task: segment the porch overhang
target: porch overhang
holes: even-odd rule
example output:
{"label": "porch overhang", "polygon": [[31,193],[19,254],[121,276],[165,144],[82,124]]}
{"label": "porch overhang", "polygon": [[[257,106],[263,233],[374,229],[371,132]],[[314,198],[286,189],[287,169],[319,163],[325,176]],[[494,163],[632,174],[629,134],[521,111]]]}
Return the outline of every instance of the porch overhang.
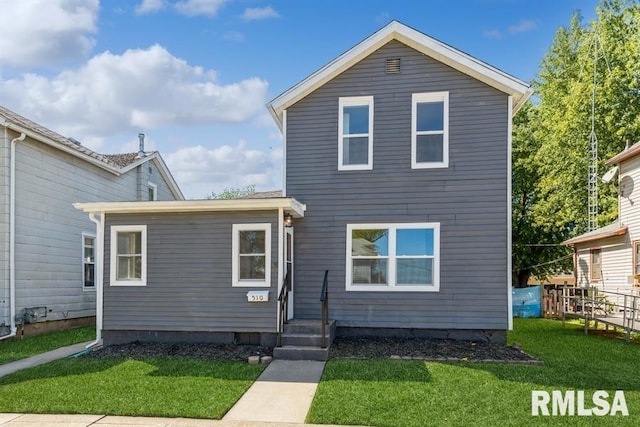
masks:
{"label": "porch overhang", "polygon": [[103,213],[107,214],[124,213],[177,213],[200,212],[232,212],[265,211],[282,209],[286,213],[291,214],[293,218],[303,218],[306,210],[306,205],[291,197],[282,197],[278,198],[252,199],[239,199],[221,200],[217,199],[207,200],[148,201],[120,202],[74,203],[74,207],[87,213]]}

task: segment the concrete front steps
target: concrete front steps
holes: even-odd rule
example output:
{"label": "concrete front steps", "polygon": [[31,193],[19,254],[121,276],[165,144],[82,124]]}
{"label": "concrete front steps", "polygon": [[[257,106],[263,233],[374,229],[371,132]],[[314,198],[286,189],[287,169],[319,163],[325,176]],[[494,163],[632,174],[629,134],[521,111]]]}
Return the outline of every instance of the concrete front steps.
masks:
{"label": "concrete front steps", "polygon": [[335,337],[336,326],[335,325],[335,320],[330,320],[325,329],[326,333],[325,341],[326,343],[326,348],[322,348],[322,339],[321,320],[291,319],[288,323],[284,325],[284,330],[282,336],[282,347],[274,347],[273,354],[274,359],[293,360],[303,360],[326,361],[328,357],[329,348]]}

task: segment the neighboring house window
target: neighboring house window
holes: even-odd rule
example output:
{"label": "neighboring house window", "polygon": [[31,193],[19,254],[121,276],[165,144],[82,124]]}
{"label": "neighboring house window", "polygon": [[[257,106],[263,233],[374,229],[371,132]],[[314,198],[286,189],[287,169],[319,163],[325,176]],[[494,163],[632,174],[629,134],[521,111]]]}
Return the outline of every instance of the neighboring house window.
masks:
{"label": "neighboring house window", "polygon": [[412,138],[411,145],[412,169],[448,167],[449,156],[448,149],[449,144],[448,139],[449,132],[448,127],[449,116],[448,97],[448,92],[436,92],[432,93],[412,94]]}
{"label": "neighboring house window", "polygon": [[147,229],[146,225],[137,225],[133,226],[111,226],[111,249],[110,282],[111,286],[146,286],[147,270]]}
{"label": "neighboring house window", "polygon": [[271,224],[267,223],[261,224],[233,224],[232,229],[232,252],[233,256],[232,263],[232,286],[249,287],[269,287],[271,283]]}
{"label": "neighboring house window", "polygon": [[157,200],[157,185],[151,182],[148,182],[148,199],[149,201],[153,201]]}
{"label": "neighboring house window", "polygon": [[595,249],[590,249],[590,267],[591,265],[590,274],[591,280],[601,280],[602,274],[602,259],[601,248]]}
{"label": "neighboring house window", "polygon": [[347,249],[346,290],[351,291],[439,291],[439,223],[403,223],[401,224],[347,224]]}
{"label": "neighboring house window", "polygon": [[82,256],[83,288],[88,289],[95,289],[95,269],[96,239],[94,235],[82,233]]}
{"label": "neighboring house window", "polygon": [[640,241],[637,241],[633,243],[633,265],[634,273],[632,273],[636,276],[640,276]]}
{"label": "neighboring house window", "polygon": [[338,170],[365,170],[373,168],[373,115],[374,109],[373,96],[366,96],[362,97],[339,97],[339,128],[338,153],[339,159]]}

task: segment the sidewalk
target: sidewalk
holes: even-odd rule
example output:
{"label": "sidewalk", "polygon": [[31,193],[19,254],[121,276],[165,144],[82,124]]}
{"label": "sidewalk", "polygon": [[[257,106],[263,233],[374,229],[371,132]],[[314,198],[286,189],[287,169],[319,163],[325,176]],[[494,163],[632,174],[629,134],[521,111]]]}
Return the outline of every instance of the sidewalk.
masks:
{"label": "sidewalk", "polygon": [[[256,421],[205,420],[198,419],[174,418],[136,417],[92,415],[47,415],[25,414],[0,414],[0,426],[7,427],[87,427],[91,426],[102,427],[118,426],[123,427],[301,427],[302,424],[296,423],[262,422]],[[307,424],[303,426],[332,427],[331,425],[324,425]]]}
{"label": "sidewalk", "polygon": [[59,359],[67,357],[85,350],[86,345],[90,342],[84,342],[64,347],[44,353],[27,358],[1,365],[0,366],[0,377],[8,375],[23,369],[33,367]]}
{"label": "sidewalk", "polygon": [[[207,420],[176,418],[133,417],[95,415],[18,414],[0,413],[0,426],[17,427],[55,427],[59,426],[72,427],[102,426],[171,427],[247,427],[298,426],[303,425],[314,396],[324,368],[325,362],[273,360],[256,381],[229,411],[222,420]],[[0,377],[13,373],[19,370],[35,366],[72,355],[84,350],[86,342],[66,347],[0,366]]]}

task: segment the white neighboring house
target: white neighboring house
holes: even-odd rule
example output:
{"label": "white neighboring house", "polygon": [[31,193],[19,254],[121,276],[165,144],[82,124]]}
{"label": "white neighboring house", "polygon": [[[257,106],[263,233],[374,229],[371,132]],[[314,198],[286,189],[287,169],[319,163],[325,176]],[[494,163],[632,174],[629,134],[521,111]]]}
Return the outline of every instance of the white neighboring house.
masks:
{"label": "white neighboring house", "polygon": [[615,222],[606,226],[565,241],[564,244],[574,247],[574,263],[577,274],[577,287],[595,287],[604,290],[626,293],[632,293],[640,290],[640,141],[607,161],[605,164],[610,167],[618,166],[618,174],[619,194],[618,198],[619,216]]}
{"label": "white neighboring house", "polygon": [[42,322],[63,321],[72,325],[93,322],[96,300],[94,273],[96,250],[95,224],[84,214],[75,209],[71,204],[78,202],[157,200],[184,200],[182,193],[159,153],[144,151],[144,136],[140,134],[140,151],[136,153],[105,155],[94,152],[73,139],[65,137],[0,106],[0,340],[16,333],[18,326],[28,324],[41,329],[46,326]]}

